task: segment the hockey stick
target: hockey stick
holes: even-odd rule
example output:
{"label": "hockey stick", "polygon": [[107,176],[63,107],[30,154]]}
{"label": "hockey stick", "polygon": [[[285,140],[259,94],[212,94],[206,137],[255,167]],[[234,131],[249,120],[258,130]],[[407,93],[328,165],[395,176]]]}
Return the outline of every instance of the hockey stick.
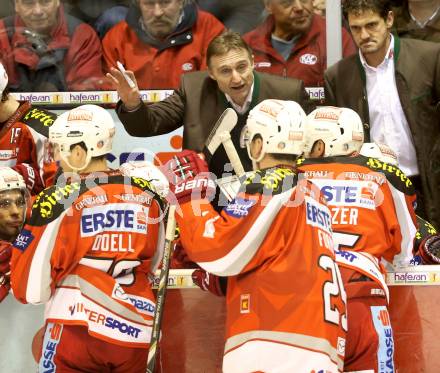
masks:
{"label": "hockey stick", "polygon": [[225,131],[219,134],[219,135],[222,145],[223,143],[224,148],[233,168],[238,177],[240,177],[245,174],[245,172],[243,166],[236,149],[231,139],[230,132]]}
{"label": "hockey stick", "polygon": [[157,298],[155,311],[150,345],[147,360],[147,373],[154,373],[157,352],[160,334],[161,320],[162,320],[165,297],[169,275],[170,261],[172,249],[172,244],[174,237],[176,224],[175,217],[176,205],[170,205],[168,213],[168,218],[166,228],[165,244],[162,265],[157,293]]}
{"label": "hockey stick", "polygon": [[203,153],[205,155],[205,159],[209,162],[212,156],[216,151],[221,144],[221,140],[218,134],[225,132],[229,132],[235,127],[238,118],[236,112],[230,108],[226,108],[223,112],[213,127],[208,137],[205,142]]}
{"label": "hockey stick", "polygon": [[205,142],[205,146],[203,150],[205,157],[208,161],[222,143],[227,155],[236,174],[240,176],[244,174],[244,170],[241,162],[230,136],[230,133],[235,126],[238,118],[236,113],[232,108],[227,108],[221,115],[215,124]]}

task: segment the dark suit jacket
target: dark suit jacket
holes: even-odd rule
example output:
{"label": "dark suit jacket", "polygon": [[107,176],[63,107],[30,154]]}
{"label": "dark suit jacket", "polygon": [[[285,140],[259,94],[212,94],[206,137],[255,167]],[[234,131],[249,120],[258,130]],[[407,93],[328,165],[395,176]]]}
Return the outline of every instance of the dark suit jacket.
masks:
{"label": "dark suit jacket", "polygon": [[[440,44],[417,40],[394,37],[395,41],[394,56],[396,85],[402,107],[410,128],[415,147],[425,203],[425,208],[430,221],[440,227],[440,195],[439,191],[440,179]],[[357,54],[340,61],[327,69],[325,76],[325,98],[328,105],[348,107],[356,111],[363,119],[367,142],[369,138],[369,111],[365,72]]]}
{"label": "dark suit jacket", "polygon": [[[182,125],[184,126],[183,139],[183,148],[190,149],[200,152],[203,148],[204,143],[217,120],[223,111],[229,106],[223,93],[219,90],[216,82],[208,76],[207,71],[184,74],[181,79],[180,88],[173,94],[161,102],[143,104],[135,112],[125,112],[120,101],[118,104],[116,110],[118,116],[128,133],[133,136],[147,137],[165,134],[177,129]],[[311,110],[311,104],[302,82],[296,79],[285,78],[273,75],[255,72],[254,98],[251,107],[268,98],[297,101],[307,112]]]}

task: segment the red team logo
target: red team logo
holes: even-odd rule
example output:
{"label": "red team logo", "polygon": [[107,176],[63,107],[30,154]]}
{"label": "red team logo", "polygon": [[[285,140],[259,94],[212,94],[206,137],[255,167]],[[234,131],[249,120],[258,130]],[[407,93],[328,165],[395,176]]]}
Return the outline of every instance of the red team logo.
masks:
{"label": "red team logo", "polygon": [[385,310],[381,310],[378,315],[378,318],[381,322],[384,327],[390,327],[391,324],[390,321],[389,315],[387,311]]}

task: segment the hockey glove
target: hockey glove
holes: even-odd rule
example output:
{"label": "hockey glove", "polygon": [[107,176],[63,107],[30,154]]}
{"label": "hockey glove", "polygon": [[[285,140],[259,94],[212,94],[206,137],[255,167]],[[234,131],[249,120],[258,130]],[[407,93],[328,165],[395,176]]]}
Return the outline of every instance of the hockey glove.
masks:
{"label": "hockey glove", "polygon": [[193,198],[195,199],[212,198],[215,192],[215,183],[210,177],[206,162],[195,152],[190,150],[185,150],[176,154],[176,155],[161,168],[163,172],[167,177],[170,184],[170,190],[178,201],[180,203],[188,202]]}
{"label": "hockey glove", "polygon": [[192,278],[194,283],[200,288],[205,291],[208,291],[213,294],[219,296],[224,296],[226,293],[227,279],[211,274],[200,268],[195,270],[192,274]]}
{"label": "hockey glove", "polygon": [[181,244],[180,240],[176,240],[174,244],[174,248],[173,255],[171,261],[171,268],[176,269],[184,269],[199,268],[199,267],[195,262],[191,261],[185,251],[185,250]]}
{"label": "hockey glove", "polygon": [[23,163],[12,167],[12,169],[19,173],[23,178],[25,182],[26,186],[28,190],[31,195],[35,195],[44,189],[44,186],[40,176],[38,170],[31,166],[25,163]]}
{"label": "hockey glove", "polygon": [[433,235],[428,237],[423,240],[419,247],[419,253],[422,259],[423,264],[440,264],[440,235]]}

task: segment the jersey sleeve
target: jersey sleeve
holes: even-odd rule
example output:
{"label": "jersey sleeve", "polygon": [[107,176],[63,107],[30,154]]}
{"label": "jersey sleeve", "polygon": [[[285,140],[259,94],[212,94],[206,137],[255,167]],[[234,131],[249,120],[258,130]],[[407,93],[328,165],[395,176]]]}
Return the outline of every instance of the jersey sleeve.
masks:
{"label": "jersey sleeve", "polygon": [[190,203],[182,204],[182,216],[177,216],[177,221],[180,226],[182,243],[189,257],[207,271],[220,276],[232,276],[249,271],[258,266],[266,259],[263,252],[259,250],[268,233],[273,222],[281,208],[291,197],[292,189],[272,197],[265,203],[259,200],[260,195],[250,195],[240,191],[235,199],[218,214],[209,203],[201,206],[200,215],[196,213],[197,209]]}
{"label": "jersey sleeve", "polygon": [[[59,198],[61,192],[55,188],[48,188],[39,195],[34,203],[29,221],[25,225],[21,232],[15,240],[11,263],[11,284],[15,297],[22,303],[38,304],[48,302],[55,288],[55,284],[71,270],[79,261],[84,254],[80,249],[74,250],[78,235],[78,224],[62,224],[64,219],[72,213],[71,208],[62,209],[60,204],[56,205],[55,198]],[[71,187],[73,192],[74,186],[65,186]]]}
{"label": "jersey sleeve", "polygon": [[26,163],[38,170],[39,176],[45,187],[52,186],[57,169],[57,167],[55,162],[48,160],[46,152],[46,148],[48,140],[48,130],[56,118],[55,114],[42,109],[32,108],[23,118],[23,122],[27,125],[22,129],[24,131],[20,145],[20,151],[18,154],[17,164]]}
{"label": "jersey sleeve", "polygon": [[[416,193],[408,192],[401,188],[388,182],[391,193],[393,206],[386,207],[382,210],[384,214],[388,228],[393,252],[397,253],[392,260],[393,266],[398,267],[406,266],[410,264],[413,257],[414,240],[418,229],[418,224],[414,209],[416,201]],[[393,214],[393,217],[390,217],[390,210]]]}

